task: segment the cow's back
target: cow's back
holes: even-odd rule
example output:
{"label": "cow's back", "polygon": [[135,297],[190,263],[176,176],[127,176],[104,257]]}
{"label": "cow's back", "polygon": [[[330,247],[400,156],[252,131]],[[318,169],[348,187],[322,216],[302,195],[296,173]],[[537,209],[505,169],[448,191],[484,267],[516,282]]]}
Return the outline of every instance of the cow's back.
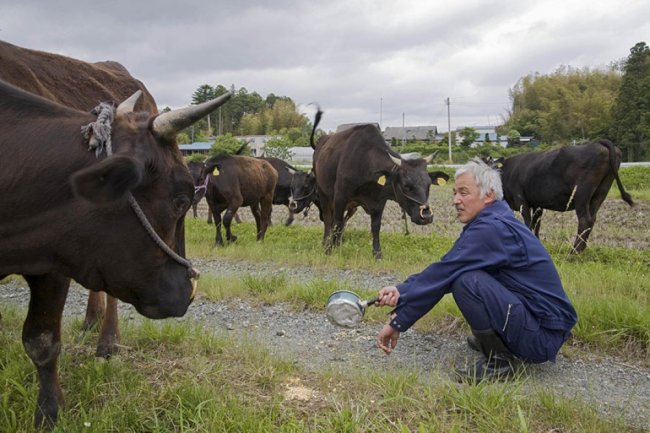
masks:
{"label": "cow's back", "polygon": [[[241,196],[243,200],[242,206],[247,206],[253,203],[259,202],[260,198],[266,196],[273,197],[274,190],[277,182],[278,176],[277,172],[269,162],[261,159],[245,156],[233,155],[218,159],[219,169],[219,175],[213,176],[211,181],[222,200],[229,202],[233,197]],[[211,163],[205,163],[210,167]]]}
{"label": "cow's back", "polygon": [[389,150],[377,128],[372,125],[359,125],[332,135],[319,142],[314,153],[314,169],[320,190],[326,192],[333,192],[337,185],[342,185],[348,179],[363,179],[373,176],[368,170],[376,171],[385,169],[389,171],[393,166],[386,154]]}
{"label": "cow's back", "polygon": [[0,79],[30,92],[67,106],[77,108],[84,111],[90,111],[101,102],[113,102],[117,104],[126,99],[138,90],[142,90],[143,96],[136,105],[136,111],[157,112],[155,100],[142,83],[136,79],[119,63],[112,61],[89,63],[65,56],[19,47],[0,40]]}
{"label": "cow's back", "polygon": [[[568,146],[544,152],[531,152],[515,155],[505,160],[502,169],[502,178],[504,197],[513,210],[520,210],[522,204],[558,211],[572,210],[574,206],[574,197],[578,188],[582,189],[594,190],[604,182],[613,182],[614,174],[610,168],[608,148],[598,143],[590,143],[582,145]],[[620,163],[620,149],[613,147],[617,151],[616,168]]]}

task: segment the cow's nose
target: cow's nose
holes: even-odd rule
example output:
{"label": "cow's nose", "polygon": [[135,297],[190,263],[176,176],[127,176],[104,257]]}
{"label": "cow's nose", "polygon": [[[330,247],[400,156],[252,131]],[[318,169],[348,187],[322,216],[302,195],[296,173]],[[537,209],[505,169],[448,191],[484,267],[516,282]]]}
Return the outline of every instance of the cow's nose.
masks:
{"label": "cow's nose", "polygon": [[420,217],[425,220],[431,219],[432,217],[432,213],[430,207],[427,205],[423,205],[421,206],[420,207]]}
{"label": "cow's nose", "polygon": [[294,200],[290,198],[289,201],[289,206],[288,206],[290,210],[296,210],[298,206],[297,207],[297,203]]}

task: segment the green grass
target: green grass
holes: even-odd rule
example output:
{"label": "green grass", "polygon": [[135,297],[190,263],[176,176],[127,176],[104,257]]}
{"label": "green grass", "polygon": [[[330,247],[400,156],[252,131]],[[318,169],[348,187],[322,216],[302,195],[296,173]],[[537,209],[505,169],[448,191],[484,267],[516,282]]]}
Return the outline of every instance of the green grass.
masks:
{"label": "green grass", "polygon": [[[422,376],[414,371],[389,369],[360,377],[352,371],[345,375],[330,369],[317,373],[304,371],[288,360],[275,357],[252,340],[234,338],[225,333],[207,332],[199,325],[169,321],[122,322],[124,350],[108,362],[95,359],[92,346],[78,339],[79,323],[65,321],[63,336],[64,349],[60,358],[60,371],[66,399],[54,432],[326,432],[552,432],[641,432],[624,424],[616,415],[605,421],[591,407],[553,395],[544,390],[525,389],[522,379],[507,383],[482,384],[477,386],[459,385],[440,374]],[[33,412],[37,391],[35,372],[20,343],[20,331],[25,311],[4,306],[0,339],[0,432],[32,432]]]}
{"label": "green grass", "polygon": [[[607,353],[626,354],[648,364],[650,354],[650,251],[592,245],[579,256],[569,255],[571,248],[568,240],[546,245],[557,266],[566,290],[578,313],[579,321],[573,332],[576,342]],[[402,233],[381,233],[384,260],[375,261],[371,253],[371,238],[368,230],[347,230],[342,246],[329,256],[323,253],[321,244],[322,229],[295,224],[289,227],[278,224],[271,227],[264,242],[255,241],[254,223],[244,223],[235,225],[238,241],[225,247],[214,248],[214,226],[209,226],[202,221],[187,219],[188,251],[190,256],[207,258],[216,257],[233,261],[277,263],[281,265],[305,265],[317,269],[353,269],[375,273],[386,271],[403,278],[422,269],[431,262],[439,259],[455,241],[449,234],[410,235],[405,237]],[[240,279],[229,277],[221,280],[218,276],[201,277],[201,290],[210,298],[241,297],[268,303],[287,302],[298,308],[322,309],[329,295],[336,290],[359,290],[342,281],[333,283],[315,279],[308,284],[291,282],[285,275],[275,276],[250,276]],[[459,311],[450,297],[445,297],[437,307],[415,324],[417,329],[428,333],[441,328],[464,326]],[[367,320],[385,320],[385,312],[369,308]],[[362,291],[358,294],[367,299],[374,296],[375,292]]]}

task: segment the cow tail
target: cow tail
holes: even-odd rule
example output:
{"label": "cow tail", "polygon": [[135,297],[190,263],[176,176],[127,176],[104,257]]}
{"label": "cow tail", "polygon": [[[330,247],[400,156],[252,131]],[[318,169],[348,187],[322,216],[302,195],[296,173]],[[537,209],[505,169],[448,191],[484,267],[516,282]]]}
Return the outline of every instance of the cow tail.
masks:
{"label": "cow tail", "polygon": [[239,147],[237,151],[235,151],[234,155],[241,155],[241,154],[244,149],[248,144],[248,142],[245,142]]}
{"label": "cow tail", "polygon": [[320,122],[323,113],[320,108],[318,106],[314,121],[314,124],[311,132],[310,139],[310,143],[311,147],[315,150],[314,138],[315,132],[317,127]]}
{"label": "cow tail", "polygon": [[620,193],[623,200],[631,206],[635,205],[629,193],[625,191],[622,183],[619,177],[618,172],[618,166],[616,159],[616,155],[614,145],[611,141],[607,140],[600,140],[599,143],[607,148],[609,152],[609,157],[610,167],[614,174],[617,185]]}

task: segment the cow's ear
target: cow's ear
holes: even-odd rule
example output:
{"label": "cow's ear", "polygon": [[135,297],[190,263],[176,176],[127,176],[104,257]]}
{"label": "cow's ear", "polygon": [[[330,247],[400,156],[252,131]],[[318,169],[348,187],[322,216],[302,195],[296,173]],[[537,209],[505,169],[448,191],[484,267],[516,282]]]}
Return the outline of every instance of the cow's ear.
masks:
{"label": "cow's ear", "polygon": [[378,185],[383,186],[390,180],[391,176],[391,172],[386,170],[382,170],[378,171],[375,171],[373,175],[373,179]]}
{"label": "cow's ear", "polygon": [[220,163],[215,163],[215,164],[210,166],[209,170],[212,175],[215,176],[219,176],[222,166]]}
{"label": "cow's ear", "polygon": [[437,185],[444,185],[449,179],[449,175],[443,172],[439,171],[434,171],[436,172],[430,172],[428,173],[431,180],[432,184]]}
{"label": "cow's ear", "polygon": [[71,183],[74,194],[94,202],[104,202],[113,201],[124,197],[126,193],[138,185],[142,180],[144,176],[144,167],[142,163],[132,157],[119,155],[115,155],[105,159],[97,164],[74,173],[71,178]]}

